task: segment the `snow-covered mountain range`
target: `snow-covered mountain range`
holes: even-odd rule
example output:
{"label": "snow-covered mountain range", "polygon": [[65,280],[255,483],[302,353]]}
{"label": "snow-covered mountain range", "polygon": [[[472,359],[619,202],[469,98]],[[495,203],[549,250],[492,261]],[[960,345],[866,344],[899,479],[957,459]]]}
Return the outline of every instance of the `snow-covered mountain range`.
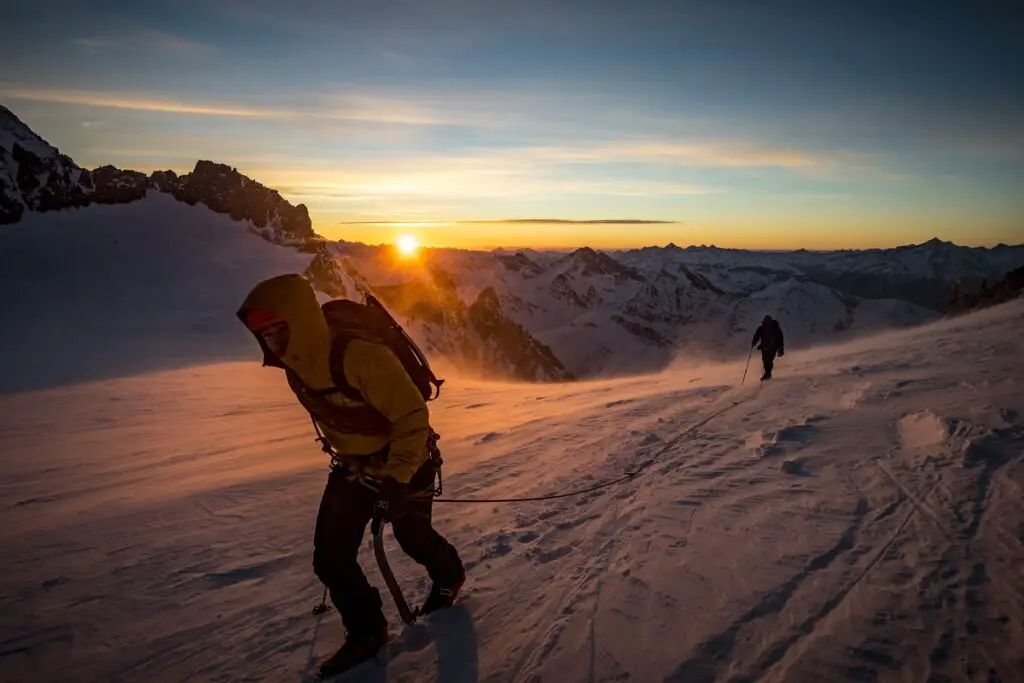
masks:
{"label": "snow-covered mountain range", "polygon": [[[52,253],[57,243],[69,237],[73,222],[84,232],[74,242],[91,254],[93,267],[109,273],[131,271],[109,262],[132,258],[145,262],[149,242],[138,239],[140,225],[159,225],[173,235],[187,233],[166,218],[208,223],[218,233],[216,242],[228,253],[233,239],[245,253],[255,252],[247,236],[254,233],[274,248],[299,257],[290,268],[304,273],[327,298],[372,293],[380,298],[438,362],[487,376],[531,380],[561,380],[609,374],[654,371],[670,364],[743,355],[762,316],[768,312],[781,321],[790,349],[928,321],[946,313],[953,284],[998,278],[1024,264],[1024,245],[968,248],[937,240],[895,249],[829,252],[757,252],[705,247],[661,247],[605,252],[585,247],[572,252],[422,250],[417,260],[399,260],[391,248],[327,240],[315,233],[305,205],[293,206],[276,192],[222,164],[200,160],[188,175],[163,170],[149,175],[107,166],[87,171],[35,133],[6,108],[0,107],[0,225],[0,242],[5,264],[21,258],[23,264],[0,277],[24,288],[27,282],[61,281],[86,300],[96,288],[66,281],[68,264]],[[192,249],[163,248],[182,259],[172,271],[222,281],[226,263],[204,256],[201,242]],[[226,323],[212,325],[202,345],[217,359],[250,352],[227,326],[238,324],[218,308],[204,315],[225,315]],[[268,275],[293,260],[284,254],[267,258]],[[110,242],[132,245],[133,252],[110,248]],[[162,303],[155,291],[149,301],[158,312]],[[118,283],[139,291],[139,280]],[[186,217],[174,204],[195,208]],[[146,316],[126,308],[125,315]],[[158,291],[174,289],[165,281]]]}

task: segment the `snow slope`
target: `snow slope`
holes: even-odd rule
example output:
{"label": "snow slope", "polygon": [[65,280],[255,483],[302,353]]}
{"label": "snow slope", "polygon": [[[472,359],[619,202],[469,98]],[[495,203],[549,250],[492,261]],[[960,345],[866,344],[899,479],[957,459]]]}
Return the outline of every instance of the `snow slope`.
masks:
{"label": "snow slope", "polygon": [[[561,492],[613,477],[660,453],[647,473],[623,485],[576,498],[522,504],[436,505],[436,524],[459,548],[470,572],[462,605],[403,629],[389,600],[385,607],[398,636],[386,665],[370,664],[345,681],[783,681],[1022,680],[1024,669],[1024,377],[1024,300],[954,319],[829,347],[791,350],[777,365],[775,381],[740,385],[743,363],[703,366],[623,379],[546,385],[479,383],[452,377],[432,413],[443,438],[447,495],[499,497]],[[310,536],[326,471],[305,416],[289,396],[278,371],[236,361],[0,397],[0,490],[5,522],[0,534],[5,560],[0,571],[0,679],[13,682],[309,680],[316,662],[340,644],[343,633],[335,611],[312,616],[321,589],[311,572]],[[418,604],[428,589],[423,576],[388,537],[391,562],[411,601]],[[367,548],[361,559],[372,581],[384,589]]]}
{"label": "snow slope", "polygon": [[39,213],[0,231],[0,259],[5,264],[0,277],[0,319],[4,320],[5,353],[0,354],[0,393],[42,388],[80,380],[104,378],[213,361],[251,358],[251,338],[232,315],[256,280],[286,272],[303,272],[313,256],[273,245],[228,216],[176,201],[167,194],[151,192],[146,199],[128,204],[94,205],[73,211]]}

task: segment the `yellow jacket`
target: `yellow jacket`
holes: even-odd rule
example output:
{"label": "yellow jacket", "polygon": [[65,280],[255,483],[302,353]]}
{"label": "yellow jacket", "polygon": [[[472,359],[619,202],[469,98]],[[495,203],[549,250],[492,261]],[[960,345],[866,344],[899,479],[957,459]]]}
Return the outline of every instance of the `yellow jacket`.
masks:
{"label": "yellow jacket", "polygon": [[[343,371],[347,382],[362,394],[365,401],[359,402],[337,393],[328,394],[327,399],[341,406],[370,405],[386,417],[392,426],[390,433],[370,434],[343,433],[320,425],[324,435],[340,455],[340,460],[365,475],[379,478],[389,475],[406,484],[427,458],[427,440],[430,428],[428,408],[423,397],[394,353],[384,345],[361,339],[354,339],[348,343],[344,356]],[[271,311],[284,318],[289,327],[290,336],[286,352],[279,359],[264,346],[264,365],[290,368],[312,389],[328,389],[335,385],[330,372],[330,356],[333,339],[313,289],[305,278],[294,274],[275,277],[256,284],[237,313],[244,322],[247,311],[258,308]],[[390,451],[386,463],[368,457],[389,445]]]}

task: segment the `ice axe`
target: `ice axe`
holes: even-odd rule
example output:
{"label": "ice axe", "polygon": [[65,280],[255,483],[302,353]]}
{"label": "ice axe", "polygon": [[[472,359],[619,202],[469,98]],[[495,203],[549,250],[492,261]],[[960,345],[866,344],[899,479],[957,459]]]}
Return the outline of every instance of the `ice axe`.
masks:
{"label": "ice axe", "polygon": [[741,387],[745,381],[745,379],[749,366],[750,360],[752,356],[752,352],[754,348],[753,345],[750,348],[743,375],[743,379],[741,381]]}
{"label": "ice axe", "polygon": [[379,514],[375,514],[372,520],[371,527],[373,538],[373,549],[380,571],[395,602],[401,617],[405,623],[410,624],[414,622],[419,615],[419,609],[414,610],[409,607],[395,578],[386,556],[383,543],[384,520]]}
{"label": "ice axe", "polygon": [[320,603],[314,606],[312,613],[315,615],[319,615],[325,613],[329,608],[326,603],[327,593],[327,589],[325,585],[323,596]]}
{"label": "ice axe", "polygon": [[[379,514],[375,514],[371,523],[371,529],[373,537],[373,549],[380,571],[395,602],[402,619],[409,624],[413,623],[419,615],[419,609],[414,610],[409,607],[395,578],[385,553],[383,542],[384,520]],[[327,590],[326,586],[321,602],[313,608],[312,613],[318,615],[325,613],[330,607],[326,604]]]}

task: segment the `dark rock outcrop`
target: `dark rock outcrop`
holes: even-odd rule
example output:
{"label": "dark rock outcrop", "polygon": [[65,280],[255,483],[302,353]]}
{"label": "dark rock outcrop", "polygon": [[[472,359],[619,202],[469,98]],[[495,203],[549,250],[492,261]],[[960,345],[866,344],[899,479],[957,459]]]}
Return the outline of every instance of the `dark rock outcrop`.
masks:
{"label": "dark rock outcrop", "polygon": [[172,170],[156,171],[151,174],[150,179],[150,183],[155,190],[173,195],[175,192],[179,191],[183,181],[187,176],[179,176]]}
{"label": "dark rock outcrop", "polygon": [[91,183],[93,190],[90,198],[96,203],[109,204],[127,203],[143,199],[151,186],[150,178],[142,173],[129,170],[124,170],[108,165],[97,168],[92,171],[83,171],[83,176]]}
{"label": "dark rock outcrop", "polygon": [[[305,245],[315,237],[306,205],[294,206],[282,198],[279,193],[239,173],[235,168],[209,161],[199,160],[191,173],[181,177],[175,184],[162,175],[160,183],[171,186],[171,194],[178,200],[194,205],[201,202],[213,211],[229,215],[236,220],[248,220],[256,231],[272,242],[292,246]],[[311,245],[310,250],[315,250],[315,246]]]}
{"label": "dark rock outcrop", "polygon": [[321,243],[316,246],[315,255],[303,275],[315,288],[333,298],[342,298],[349,295],[344,280],[344,274],[338,260],[331,255],[325,243]]}
{"label": "dark rock outcrop", "polygon": [[503,312],[497,292],[490,287],[481,291],[474,303],[469,307],[468,318],[474,329],[485,344],[485,359],[489,366],[507,366],[516,378],[531,381],[563,381],[576,379],[574,375],[560,362],[549,347],[539,342],[522,326],[509,319]]}
{"label": "dark rock outcrop", "polygon": [[957,314],[1006,302],[1019,297],[1024,290],[1024,266],[1010,271],[990,285],[987,278],[975,283],[959,280],[952,287],[949,296],[949,313]]}

